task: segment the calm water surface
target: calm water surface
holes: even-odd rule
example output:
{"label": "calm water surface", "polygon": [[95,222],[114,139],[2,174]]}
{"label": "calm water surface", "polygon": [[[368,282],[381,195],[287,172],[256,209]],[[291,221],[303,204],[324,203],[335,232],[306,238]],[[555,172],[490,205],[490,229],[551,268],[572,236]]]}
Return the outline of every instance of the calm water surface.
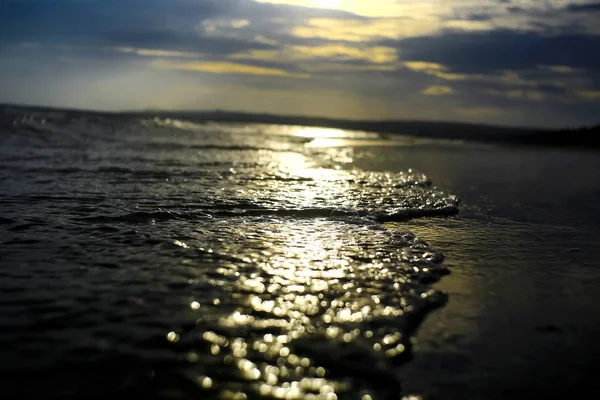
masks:
{"label": "calm water surface", "polygon": [[600,350],[600,316],[597,311],[600,304],[600,247],[600,156],[595,152],[468,145],[438,145],[422,146],[405,151],[391,149],[359,148],[355,154],[355,163],[376,170],[400,168],[408,164],[424,171],[445,189],[459,194],[462,200],[460,216],[453,218],[418,219],[401,224],[443,251],[451,273],[433,287],[449,293],[449,304],[429,316],[418,333],[415,360],[403,367],[402,377],[405,389],[437,399],[493,399],[568,398],[597,390],[596,366]]}

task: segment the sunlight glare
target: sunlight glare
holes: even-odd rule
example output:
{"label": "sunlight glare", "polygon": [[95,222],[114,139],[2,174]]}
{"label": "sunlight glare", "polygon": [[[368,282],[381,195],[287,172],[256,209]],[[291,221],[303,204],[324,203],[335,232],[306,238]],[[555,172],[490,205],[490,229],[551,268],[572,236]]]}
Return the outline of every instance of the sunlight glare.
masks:
{"label": "sunlight glare", "polygon": [[341,2],[341,0],[312,0],[312,2],[318,6],[326,8],[335,8],[339,6]]}

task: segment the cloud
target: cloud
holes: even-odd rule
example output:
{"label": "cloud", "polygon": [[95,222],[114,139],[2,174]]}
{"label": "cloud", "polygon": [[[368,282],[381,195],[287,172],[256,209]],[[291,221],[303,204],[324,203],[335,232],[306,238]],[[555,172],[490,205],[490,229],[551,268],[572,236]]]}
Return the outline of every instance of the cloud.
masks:
{"label": "cloud", "polygon": [[425,95],[436,96],[448,95],[453,93],[453,91],[451,87],[447,86],[430,86],[426,88],[421,92],[421,93]]}
{"label": "cloud", "polygon": [[327,44],[329,45],[311,46],[303,46],[295,45],[282,47],[276,50],[253,50],[232,55],[231,59],[274,61],[292,63],[308,68],[321,64],[325,61],[330,64],[335,63],[339,65],[341,70],[345,66],[356,66],[356,63],[349,64],[349,62],[363,61],[363,66],[368,67],[370,66],[379,67],[386,65],[395,67],[397,60],[396,49],[379,46],[370,47],[366,46],[354,46],[339,44]]}
{"label": "cloud", "polygon": [[423,61],[409,61],[403,63],[404,67],[414,71],[424,73],[424,74],[431,75],[444,80],[454,81],[469,80],[476,80],[485,79],[485,77],[481,75],[474,75],[450,73],[448,67],[441,65],[441,64]]}
{"label": "cloud", "polygon": [[408,38],[398,41],[396,47],[403,58],[410,60],[403,62],[404,67],[412,71],[434,77],[440,81],[451,81],[459,84],[461,93],[477,93],[516,101],[567,103],[565,102],[598,101],[594,90],[600,83],[600,54],[589,49],[600,47],[600,36],[572,34],[558,35],[544,35],[534,32],[515,32],[502,29],[485,32],[449,32],[443,35],[415,38]]}
{"label": "cloud", "polygon": [[598,3],[585,3],[583,4],[572,4],[568,5],[565,9],[570,12],[576,12],[574,13],[585,12],[600,12],[600,4]]}
{"label": "cloud", "polygon": [[439,64],[424,62],[406,62],[404,65],[406,69],[425,75],[434,77],[441,81],[448,81],[453,82],[454,86],[459,86],[461,93],[477,93],[521,101],[535,101],[550,100],[560,102],[572,102],[582,97],[580,92],[593,84],[593,79],[573,68],[562,66],[539,66],[530,70],[511,71],[507,70],[497,72],[479,73],[450,73],[448,67]]}
{"label": "cloud", "polygon": [[500,96],[505,97],[511,99],[518,99],[535,101],[539,101],[544,100],[546,96],[542,91],[532,90],[495,90],[491,89],[486,92],[490,94],[496,96]]}
{"label": "cloud", "polygon": [[[264,42],[254,41],[253,37],[260,34],[248,36],[247,32],[258,32],[267,38],[278,29],[282,30],[312,18],[358,18],[354,15],[343,11],[295,7],[284,5],[262,4],[248,0],[87,0],[40,0],[36,1],[16,1],[0,2],[0,42],[33,41],[48,43],[83,43],[99,45],[107,44],[140,48],[158,48],[162,50],[215,51],[227,52],[231,44],[233,52],[240,51],[242,46],[249,48],[267,48],[271,46]],[[230,31],[238,31],[236,36]]]}
{"label": "cloud", "polygon": [[594,101],[600,100],[600,90],[582,90],[578,92],[578,94],[582,99]]}
{"label": "cloud", "polygon": [[155,68],[177,70],[204,72],[220,74],[262,75],[295,78],[308,78],[309,74],[299,74],[286,71],[282,69],[262,67],[258,66],[228,62],[175,62],[168,60],[155,60],[150,64]]}
{"label": "cloud", "polygon": [[541,66],[541,68],[546,68],[551,71],[556,73],[565,74],[571,74],[575,72],[575,69],[569,66],[563,65],[551,65],[547,66]]}
{"label": "cloud", "polygon": [[202,54],[198,53],[185,52],[179,51],[162,50],[158,49],[141,49],[129,47],[114,47],[113,50],[120,53],[133,54],[141,56],[156,57],[163,57],[186,58],[197,58],[202,57]]}
{"label": "cloud", "polygon": [[439,29],[439,25],[437,19],[422,20],[403,17],[404,18],[385,18],[353,20],[349,19],[344,20],[317,18],[308,20],[304,24],[297,26],[291,28],[291,33],[297,37],[306,38],[317,38],[334,41],[362,42],[379,40],[388,38],[393,39],[404,37],[416,37],[436,33]]}
{"label": "cloud", "polygon": [[540,65],[561,65],[573,68],[600,69],[600,52],[591,51],[591,49],[600,48],[600,36],[577,34],[553,35],[544,35],[534,32],[519,32],[504,30],[493,30],[486,32],[448,32],[443,35],[413,38],[407,38],[397,42],[397,47],[406,60],[423,61],[447,66],[454,72],[463,72],[467,73],[527,69],[534,68]]}
{"label": "cloud", "polygon": [[204,20],[201,24],[205,32],[212,33],[218,32],[222,30],[226,30],[231,28],[236,29],[244,28],[250,24],[250,21],[247,19],[234,19],[219,18],[215,19],[210,19]]}

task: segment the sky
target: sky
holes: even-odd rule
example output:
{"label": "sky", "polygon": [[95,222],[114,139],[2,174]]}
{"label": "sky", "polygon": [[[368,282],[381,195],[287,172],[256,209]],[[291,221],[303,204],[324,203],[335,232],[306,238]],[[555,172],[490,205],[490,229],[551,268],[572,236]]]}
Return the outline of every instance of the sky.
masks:
{"label": "sky", "polygon": [[396,119],[457,121],[525,126],[570,127],[600,123],[600,1],[576,0],[133,0],[1,0],[0,5],[0,103],[9,103],[104,110],[226,110],[355,119]]}

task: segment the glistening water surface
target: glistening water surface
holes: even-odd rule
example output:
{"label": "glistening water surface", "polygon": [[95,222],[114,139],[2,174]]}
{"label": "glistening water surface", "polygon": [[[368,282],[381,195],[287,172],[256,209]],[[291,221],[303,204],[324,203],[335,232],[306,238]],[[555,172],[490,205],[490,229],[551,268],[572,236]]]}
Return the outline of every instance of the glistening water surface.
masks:
{"label": "glistening water surface", "polygon": [[[447,272],[442,255],[402,224],[411,218],[456,215],[459,199],[434,187],[424,174],[414,171],[378,172],[353,168],[352,148],[319,145],[315,140],[332,139],[377,142],[382,139],[375,134],[292,127],[221,125],[62,113],[24,113],[5,108],[0,123],[0,291],[2,299],[0,318],[0,371],[6,382],[0,390],[7,395],[31,398],[99,398],[119,394],[161,398],[398,399],[402,394],[398,367],[410,360],[413,334],[427,312],[446,303],[445,294],[430,286]],[[407,139],[398,139],[397,146],[415,144]]]}

